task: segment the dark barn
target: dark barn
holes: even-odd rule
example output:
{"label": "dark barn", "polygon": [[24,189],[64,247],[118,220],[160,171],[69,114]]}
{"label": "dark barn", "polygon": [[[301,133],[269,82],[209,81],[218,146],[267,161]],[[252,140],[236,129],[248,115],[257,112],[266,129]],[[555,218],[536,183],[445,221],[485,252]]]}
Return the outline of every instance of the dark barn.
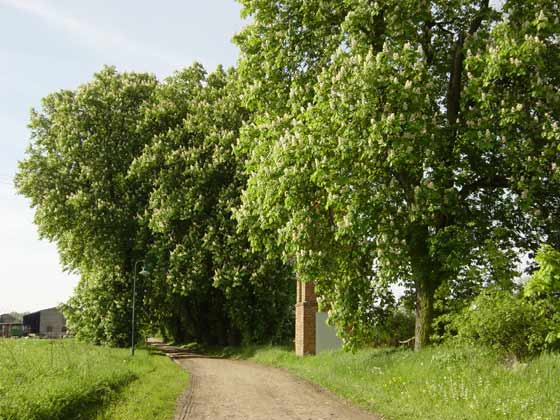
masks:
{"label": "dark barn", "polygon": [[36,334],[38,335],[39,334],[40,324],[40,312],[37,312],[26,315],[23,316],[23,320],[24,328],[26,333]]}

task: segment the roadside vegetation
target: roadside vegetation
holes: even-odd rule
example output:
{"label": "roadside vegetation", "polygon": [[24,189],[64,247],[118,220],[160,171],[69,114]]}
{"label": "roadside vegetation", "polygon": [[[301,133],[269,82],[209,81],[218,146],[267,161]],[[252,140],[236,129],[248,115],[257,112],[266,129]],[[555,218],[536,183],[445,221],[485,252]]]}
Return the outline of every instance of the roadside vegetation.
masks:
{"label": "roadside vegetation", "polygon": [[134,357],[130,357],[129,350],[95,346],[70,340],[20,340],[0,340],[0,420],[76,419],[117,420],[168,419],[173,418],[177,398],[185,389],[188,379],[187,373],[165,356],[140,348]]}
{"label": "roadside vegetation", "polygon": [[493,349],[463,343],[428,347],[421,352],[414,352],[405,348],[361,349],[354,353],[341,351],[327,351],[312,357],[297,358],[291,349],[278,347],[248,347],[241,349],[225,349],[222,354],[285,369],[298,376],[320,385],[338,395],[366,409],[392,420],[417,419],[560,419],[560,402],[557,397],[560,391],[560,356],[556,354],[544,354],[525,363],[507,361]]}

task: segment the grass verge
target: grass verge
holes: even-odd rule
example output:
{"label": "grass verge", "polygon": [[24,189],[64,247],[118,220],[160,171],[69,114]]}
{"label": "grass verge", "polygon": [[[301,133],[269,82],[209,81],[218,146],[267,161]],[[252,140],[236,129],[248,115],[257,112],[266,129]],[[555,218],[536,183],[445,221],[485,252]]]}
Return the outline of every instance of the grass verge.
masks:
{"label": "grass verge", "polygon": [[173,418],[176,399],[186,386],[188,378],[186,372],[162,355],[152,353],[148,350],[139,349],[134,357],[130,357],[128,350],[94,346],[70,340],[0,340],[0,420],[73,419],[107,419],[132,420],[155,419],[160,420]]}
{"label": "grass verge", "polygon": [[364,349],[353,354],[340,351],[325,352],[318,355],[301,358],[296,357],[292,351],[276,347],[268,347],[237,349],[226,349],[223,355],[242,358],[256,362],[287,369],[296,375],[318,384],[347,399],[371,411],[390,419],[548,419],[560,419],[560,355],[544,355],[525,364],[518,364],[508,367],[492,351],[468,346],[439,346],[429,348],[417,353],[407,350],[385,349]]}

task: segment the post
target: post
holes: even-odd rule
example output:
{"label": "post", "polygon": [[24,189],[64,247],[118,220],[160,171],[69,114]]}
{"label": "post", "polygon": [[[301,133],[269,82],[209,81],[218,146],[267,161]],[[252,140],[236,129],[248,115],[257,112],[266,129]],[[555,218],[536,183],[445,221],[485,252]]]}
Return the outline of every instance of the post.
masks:
{"label": "post", "polygon": [[[135,310],[136,290],[137,270],[137,266],[139,262],[144,260],[139,260],[135,262],[133,269],[133,288],[132,311],[132,323],[131,346],[131,355],[134,356],[135,348],[134,338],[135,336]],[[144,264],[141,272],[139,274],[142,276],[146,276],[150,273],[146,269]]]}
{"label": "post", "polygon": [[136,287],[137,265],[138,261],[137,260],[134,266],[133,281],[133,287],[132,308],[132,324],[131,345],[131,355],[134,356],[135,350],[134,335],[135,337],[135,307]]}

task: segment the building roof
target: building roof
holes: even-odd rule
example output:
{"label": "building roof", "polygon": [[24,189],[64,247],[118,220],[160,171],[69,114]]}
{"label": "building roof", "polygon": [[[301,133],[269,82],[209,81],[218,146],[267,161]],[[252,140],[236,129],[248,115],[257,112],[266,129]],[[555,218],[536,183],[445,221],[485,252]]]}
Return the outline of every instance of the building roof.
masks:
{"label": "building roof", "polygon": [[33,315],[46,311],[51,310],[55,310],[59,312],[61,312],[56,308],[58,307],[49,307],[51,308],[46,308],[41,310],[29,313],[23,316],[26,316]]}

